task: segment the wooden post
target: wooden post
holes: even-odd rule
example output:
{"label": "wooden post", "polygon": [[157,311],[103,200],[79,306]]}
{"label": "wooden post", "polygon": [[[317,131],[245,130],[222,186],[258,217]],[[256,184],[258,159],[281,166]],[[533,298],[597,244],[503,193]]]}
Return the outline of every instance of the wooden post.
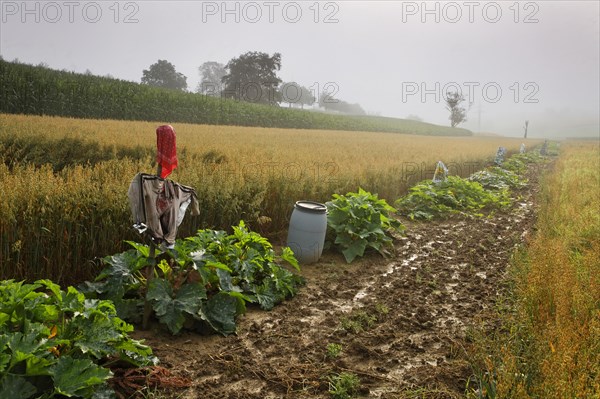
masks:
{"label": "wooden post", "polygon": [[[156,265],[156,261],[155,254],[156,246],[152,238],[150,238],[149,253],[149,261],[150,265],[148,266],[146,276],[146,295],[144,299],[144,308],[142,328],[143,330],[147,330],[149,321],[152,311],[152,307],[150,303],[147,298],[148,289],[151,281],[153,280]],[[157,176],[161,177],[162,168],[159,164],[157,170]]]}

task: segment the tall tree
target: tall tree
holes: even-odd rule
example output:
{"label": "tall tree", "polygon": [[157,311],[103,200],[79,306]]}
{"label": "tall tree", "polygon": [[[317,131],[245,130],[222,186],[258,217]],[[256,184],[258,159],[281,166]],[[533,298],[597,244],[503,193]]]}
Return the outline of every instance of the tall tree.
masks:
{"label": "tall tree", "polygon": [[143,70],[143,75],[141,79],[141,83],[164,88],[184,91],[187,87],[187,77],[176,71],[174,65],[165,60],[158,60],[156,63],[151,65],[148,70]]}
{"label": "tall tree", "polygon": [[209,61],[204,63],[199,67],[199,71],[201,79],[197,87],[196,92],[202,94],[213,96],[220,96],[223,90],[224,85],[223,84],[222,79],[227,73],[224,65],[214,61]]}
{"label": "tall tree", "polygon": [[294,82],[286,82],[281,85],[280,89],[282,101],[288,103],[290,107],[294,106],[303,108],[304,105],[311,105],[315,103],[316,99],[309,89]]}
{"label": "tall tree", "polygon": [[262,52],[248,52],[229,61],[225,67],[229,73],[223,77],[224,88],[223,93],[225,97],[251,102],[275,105],[281,100],[281,94],[277,89],[282,80],[275,73],[281,69],[281,53],[276,53],[272,56]]}
{"label": "tall tree", "polygon": [[451,122],[451,127],[455,127],[459,124],[467,120],[466,116],[466,112],[465,108],[460,106],[460,105],[465,99],[463,95],[457,92],[448,92],[445,99],[446,105],[446,109],[451,112],[449,118]]}

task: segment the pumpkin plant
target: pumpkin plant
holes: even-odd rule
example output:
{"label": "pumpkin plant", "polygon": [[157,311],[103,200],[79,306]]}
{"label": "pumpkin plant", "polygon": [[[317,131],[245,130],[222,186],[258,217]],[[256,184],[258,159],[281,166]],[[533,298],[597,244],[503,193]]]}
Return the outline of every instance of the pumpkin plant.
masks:
{"label": "pumpkin plant", "polygon": [[154,365],[159,361],[152,355],[151,348],[127,336],[134,328],[117,316],[115,308],[110,301],[86,299],[82,293],[70,286],[65,291],[49,280],[39,280],[32,284],[6,280],[0,282],[0,398],[18,399],[63,397],[102,398],[114,397],[115,393],[108,383],[112,373],[110,367],[127,365],[131,367]]}
{"label": "pumpkin plant", "polygon": [[388,249],[392,242],[391,232],[401,232],[405,229],[402,224],[391,216],[396,210],[383,199],[379,199],[377,194],[372,194],[360,188],[357,193],[351,192],[345,195],[333,194],[333,200],[326,203],[328,211],[327,221],[329,226],[335,233],[334,245],[340,249],[348,263],[352,262],[357,256],[363,256],[368,247],[374,249],[384,256],[388,254]]}
{"label": "pumpkin plant", "polygon": [[233,234],[207,229],[198,231],[196,235],[176,242],[174,249],[157,254],[158,262],[153,279],[148,283],[142,270],[150,264],[148,246],[133,242],[129,242],[133,249],[103,259],[105,268],[94,282],[86,282],[81,288],[91,297],[99,297],[114,301],[119,316],[138,323],[145,298],[149,301],[157,319],[176,335],[186,326],[191,329],[212,330],[227,335],[236,332],[236,317],[245,312],[247,303],[255,303],[267,311],[288,297],[294,296],[303,282],[302,278],[277,263],[283,260],[299,272],[299,266],[291,250],[285,247],[280,256],[276,256],[272,246],[266,238],[247,229],[243,221],[237,226],[233,226]]}
{"label": "pumpkin plant", "polygon": [[465,213],[481,216],[480,211],[484,208],[502,208],[510,205],[510,200],[507,187],[499,190],[486,190],[480,183],[455,176],[449,176],[446,180],[438,183],[429,180],[425,180],[411,187],[408,194],[395,202],[400,214],[407,216],[411,219],[430,220],[434,218],[445,218],[452,214]]}

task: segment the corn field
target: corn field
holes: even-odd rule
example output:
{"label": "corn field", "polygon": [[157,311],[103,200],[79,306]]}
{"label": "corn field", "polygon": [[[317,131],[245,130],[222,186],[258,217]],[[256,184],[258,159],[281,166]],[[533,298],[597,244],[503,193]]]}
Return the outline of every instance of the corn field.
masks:
{"label": "corn field", "polygon": [[343,116],[256,104],[158,88],[117,79],[53,70],[44,67],[0,61],[0,112],[15,114],[28,114],[105,119],[183,122],[187,123],[313,129],[332,129],[356,131],[375,131],[432,135],[465,136],[472,134],[469,130],[400,119],[372,116]]}

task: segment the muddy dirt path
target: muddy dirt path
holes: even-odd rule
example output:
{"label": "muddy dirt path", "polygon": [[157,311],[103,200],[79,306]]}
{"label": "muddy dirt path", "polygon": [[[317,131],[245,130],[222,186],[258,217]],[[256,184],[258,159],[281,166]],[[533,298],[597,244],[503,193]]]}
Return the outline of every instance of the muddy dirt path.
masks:
{"label": "muddy dirt path", "polygon": [[529,186],[518,193],[512,209],[484,218],[457,217],[450,220],[424,223],[409,223],[406,235],[395,240],[395,256],[385,260],[375,253],[348,265],[340,254],[326,253],[317,264],[304,266],[302,272],[308,282],[298,295],[269,312],[251,308],[239,321],[238,335],[226,337],[186,333],[173,337],[158,327],[146,332],[136,332],[136,337],[147,339],[164,366],[177,375],[189,378],[192,382],[188,389],[175,392],[176,397],[205,399],[238,398],[330,398],[328,376],[349,371],[360,378],[359,398],[399,398],[409,390],[428,388],[430,397],[454,398],[463,396],[467,380],[472,373],[462,354],[462,345],[470,328],[486,310],[494,306],[498,293],[503,289],[510,257],[531,231],[534,219],[534,202],[538,182],[531,178]]}

